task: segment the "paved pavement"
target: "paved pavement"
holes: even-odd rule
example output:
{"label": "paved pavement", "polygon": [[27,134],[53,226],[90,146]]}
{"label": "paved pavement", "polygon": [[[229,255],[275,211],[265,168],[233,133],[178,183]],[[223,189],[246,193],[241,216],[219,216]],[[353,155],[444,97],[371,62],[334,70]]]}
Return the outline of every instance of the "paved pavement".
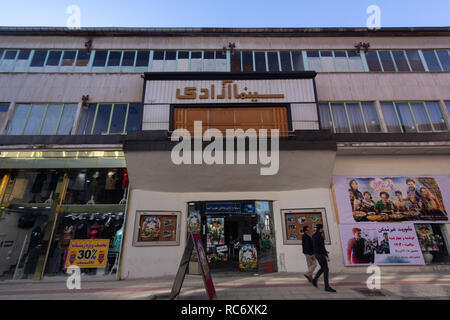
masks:
{"label": "paved pavement", "polygon": [[[450,272],[444,271],[426,273],[390,272],[383,272],[381,290],[366,294],[357,290],[367,290],[366,282],[369,275],[363,273],[339,274],[330,274],[330,283],[336,289],[338,293],[329,293],[324,291],[323,282],[319,280],[319,288],[315,288],[307,282],[302,273],[276,273],[259,275],[253,274],[212,274],[217,294],[217,299],[222,300],[281,300],[338,299],[348,300],[365,299],[441,299],[450,300]],[[151,299],[155,297],[167,295],[171,290],[173,278],[140,279],[115,281],[82,281],[80,290],[68,290],[65,281],[16,282],[0,282],[0,300],[67,300],[71,299],[80,300],[104,300],[117,299],[121,300],[138,299]],[[201,276],[187,275],[178,299],[189,300],[202,300],[207,299]]]}

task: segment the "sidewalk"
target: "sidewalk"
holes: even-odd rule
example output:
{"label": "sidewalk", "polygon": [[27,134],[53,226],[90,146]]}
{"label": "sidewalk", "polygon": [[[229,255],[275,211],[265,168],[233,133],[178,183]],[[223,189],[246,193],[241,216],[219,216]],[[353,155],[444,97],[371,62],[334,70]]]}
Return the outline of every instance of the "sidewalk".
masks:
{"label": "sidewalk", "polygon": [[[450,299],[450,272],[418,273],[394,272],[383,272],[381,290],[365,294],[357,290],[367,290],[366,283],[369,274],[330,274],[330,283],[337,293],[329,293],[324,291],[323,282],[319,280],[319,288],[315,288],[307,282],[302,273],[276,273],[260,275],[249,274],[236,276],[237,275],[212,274],[218,300],[243,300],[247,299],[256,300],[299,299],[303,300],[312,299],[389,299]],[[57,300],[61,299],[90,300],[118,299],[122,300],[135,299],[151,299],[156,295],[167,295],[171,290],[173,278],[157,278],[114,281],[82,281],[80,290],[67,290],[65,282],[50,281],[13,283],[0,283],[0,300],[13,300],[34,299]],[[202,300],[207,299],[201,276],[186,275],[179,299],[196,300]]]}

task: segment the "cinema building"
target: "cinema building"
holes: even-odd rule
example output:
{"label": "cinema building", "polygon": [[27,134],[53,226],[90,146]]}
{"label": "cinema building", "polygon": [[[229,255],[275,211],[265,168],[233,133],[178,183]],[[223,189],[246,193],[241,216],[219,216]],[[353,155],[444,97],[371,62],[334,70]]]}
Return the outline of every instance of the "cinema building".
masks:
{"label": "cinema building", "polygon": [[[65,279],[66,268],[77,259],[69,249],[75,240],[91,244],[108,239],[107,252],[89,252],[100,265],[82,268],[84,279],[125,279],[175,275],[190,231],[200,233],[213,273],[306,272],[306,262],[301,251],[302,227],[323,224],[332,272],[365,272],[365,265],[376,264],[403,270],[448,269],[450,245],[448,215],[450,208],[450,28],[388,28],[372,31],[363,28],[271,29],[177,29],[89,28],[72,31],[64,28],[25,28],[1,27],[0,38],[0,279],[9,281]],[[188,135],[201,152],[193,150],[192,163],[177,163],[172,153]],[[227,150],[235,152],[226,161],[209,163],[204,154],[228,156]],[[243,129],[236,137],[226,137],[220,146],[218,136],[229,129]],[[189,272],[199,272],[193,256]],[[258,148],[252,147],[251,138],[259,137]],[[184,139],[177,142],[179,129],[184,129]],[[201,121],[202,127],[196,130],[195,121]],[[269,160],[263,157],[267,145]],[[243,154],[238,146],[244,140]],[[269,132],[266,141],[262,129]]]}

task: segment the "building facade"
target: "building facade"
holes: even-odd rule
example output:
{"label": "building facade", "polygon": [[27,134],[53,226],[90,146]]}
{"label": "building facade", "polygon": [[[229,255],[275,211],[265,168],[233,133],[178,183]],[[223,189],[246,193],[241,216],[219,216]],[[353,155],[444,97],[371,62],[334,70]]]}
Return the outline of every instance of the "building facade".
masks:
{"label": "building facade", "polygon": [[[100,28],[69,30],[62,28],[0,28],[0,203],[0,279],[64,279],[71,240],[109,240],[109,248],[103,268],[82,268],[83,277],[120,279],[175,275],[190,231],[201,233],[212,270],[216,272],[306,272],[306,262],[301,251],[302,227],[322,223],[333,272],[362,272],[366,265],[374,264],[411,269],[446,267],[449,262],[450,228],[447,214],[450,203],[450,28],[388,28],[375,31],[364,29],[166,29]],[[244,141],[243,159],[236,153],[230,161],[210,163],[194,152],[191,164],[175,162],[172,154],[179,144],[175,137],[180,128],[193,137],[192,146],[199,145],[203,154],[211,151],[211,135],[225,134],[227,129],[241,129],[261,138],[261,130],[279,129],[279,140],[268,137],[271,162],[251,162],[252,142],[239,135],[214,146],[216,152],[235,150]],[[195,121],[202,121],[202,127],[196,130]],[[261,174],[272,168],[275,173]],[[190,272],[197,272],[193,263]]]}

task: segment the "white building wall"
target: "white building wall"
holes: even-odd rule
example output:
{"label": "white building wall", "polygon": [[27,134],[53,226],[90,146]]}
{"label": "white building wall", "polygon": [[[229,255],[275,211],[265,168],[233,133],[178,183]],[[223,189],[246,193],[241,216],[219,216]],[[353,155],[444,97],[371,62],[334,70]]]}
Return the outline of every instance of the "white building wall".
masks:
{"label": "white building wall", "polygon": [[[184,250],[186,235],[187,202],[194,201],[233,200],[245,200],[252,199],[273,201],[275,234],[278,266],[279,272],[303,272],[307,270],[306,260],[302,252],[301,245],[283,245],[283,239],[281,209],[320,208],[326,208],[326,221],[331,239],[331,245],[326,246],[331,258],[330,268],[336,272],[343,269],[343,261],[335,214],[332,204],[331,193],[329,189],[311,189],[282,192],[249,192],[245,193],[239,192],[213,193],[164,193],[139,190],[133,190],[131,194],[122,256],[121,279],[168,276],[175,276]],[[162,210],[181,211],[180,246],[161,246],[133,247],[132,242],[134,230],[136,210],[146,210],[157,211]]]}

